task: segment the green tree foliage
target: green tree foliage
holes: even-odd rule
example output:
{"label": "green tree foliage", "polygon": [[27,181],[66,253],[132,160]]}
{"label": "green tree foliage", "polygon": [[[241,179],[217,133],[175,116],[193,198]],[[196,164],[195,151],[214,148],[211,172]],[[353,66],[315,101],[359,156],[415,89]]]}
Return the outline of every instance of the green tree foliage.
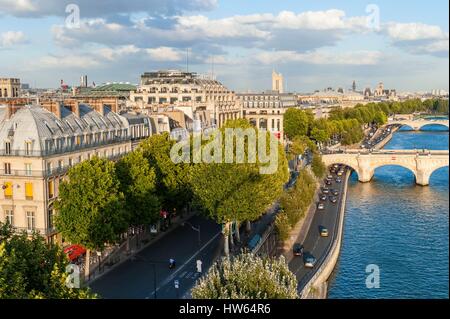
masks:
{"label": "green tree foliage", "polygon": [[288,215],[282,210],[280,210],[277,214],[275,220],[275,225],[278,235],[279,241],[283,242],[289,238],[289,235],[292,228],[289,219]]}
{"label": "green tree foliage", "polygon": [[85,161],[71,168],[68,173],[68,180],[62,182],[59,188],[59,197],[54,206],[58,212],[56,219],[56,226],[65,239],[73,243],[81,244],[89,249],[103,249],[105,243],[115,243],[128,226],[127,222],[128,218],[124,206],[124,196],[119,189],[120,184],[116,174],[114,163],[108,160],[95,157],[89,161]]}
{"label": "green tree foliage", "polygon": [[283,241],[287,239],[290,231],[304,216],[308,208],[312,203],[316,187],[316,182],[309,172],[303,168],[299,173],[297,180],[293,188],[289,189],[283,193],[280,199],[280,205],[281,209],[278,213],[276,218],[275,225],[278,231],[280,240]]}
{"label": "green tree foliage", "polygon": [[200,279],[192,290],[192,297],[195,299],[297,299],[297,280],[295,276],[289,269],[283,257],[276,259],[272,259],[268,257],[261,258],[250,253],[244,253],[232,258],[225,257],[219,262],[217,262],[211,267],[206,276]]}
{"label": "green tree foliage", "polygon": [[35,233],[29,238],[25,232],[18,234],[13,234],[11,226],[0,223],[0,299],[30,299],[35,298],[42,299],[46,298],[51,299],[79,299],[96,298],[96,295],[91,293],[87,288],[69,288],[66,284],[66,280],[68,275],[65,270],[68,263],[67,258],[59,246],[52,244],[46,244],[41,236]]}
{"label": "green tree foliage", "polygon": [[311,164],[311,168],[314,174],[317,178],[323,178],[326,172],[326,167],[321,158],[320,154],[316,153],[313,156],[312,162]]}
{"label": "green tree foliage", "polygon": [[[236,163],[236,138],[234,138],[233,163],[200,163],[193,165],[191,183],[193,192],[197,203],[204,208],[206,214],[218,223],[223,223],[252,221],[260,217],[271,204],[281,195],[284,185],[288,179],[288,172],[287,161],[282,146],[277,142],[278,160],[275,173],[271,174],[260,174],[260,168],[267,165],[260,162],[256,155],[256,163],[248,162],[248,142],[246,138],[244,148],[245,154],[244,163]],[[239,119],[240,120],[227,121],[226,125],[215,133],[222,135],[222,151],[225,152],[225,128],[234,128],[249,129],[257,131],[247,120]],[[269,155],[269,132],[266,137],[266,150]],[[224,250],[227,252],[227,245]]]}
{"label": "green tree foliage", "polygon": [[179,211],[187,205],[192,200],[192,194],[189,183],[189,177],[190,163],[174,163],[170,157],[170,151],[172,147],[176,142],[170,138],[167,132],[162,134],[154,135],[141,143],[139,148],[142,152],[144,157],[147,159],[151,167],[155,170],[156,176],[156,183],[157,194],[162,206],[171,211],[174,207]]}
{"label": "green tree foliage", "polygon": [[284,132],[290,140],[297,136],[307,135],[311,121],[311,115],[304,111],[294,108],[289,108],[284,115]]}
{"label": "green tree foliage", "polygon": [[126,202],[126,207],[128,214],[128,223],[133,226],[146,225],[154,223],[158,220],[159,216],[160,206],[159,200],[156,194],[156,175],[155,171],[144,156],[141,150],[136,150],[128,154],[116,163],[116,167],[117,175],[120,182],[120,190],[124,193]]}
{"label": "green tree foliage", "polygon": [[290,159],[292,159],[297,156],[300,155],[304,154],[304,153],[308,148],[310,149],[314,147],[314,143],[306,136],[302,135],[303,136],[295,136],[292,140],[289,146],[289,150],[288,152]]}
{"label": "green tree foliage", "polygon": [[382,111],[378,111],[375,115],[374,120],[375,123],[380,126],[386,124],[388,120],[387,117],[387,115],[383,112]]}

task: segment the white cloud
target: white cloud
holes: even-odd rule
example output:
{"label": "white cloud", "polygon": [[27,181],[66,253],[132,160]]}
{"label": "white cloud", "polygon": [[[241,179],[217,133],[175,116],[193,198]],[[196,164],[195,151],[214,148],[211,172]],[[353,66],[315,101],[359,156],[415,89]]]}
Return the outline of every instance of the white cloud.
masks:
{"label": "white cloud", "polygon": [[374,65],[378,63],[382,56],[381,52],[375,51],[355,51],[338,53],[334,53],[323,51],[317,51],[304,53],[300,53],[293,51],[277,51],[271,52],[267,51],[258,54],[254,57],[260,62],[267,65],[276,63],[280,64],[294,62],[301,62],[306,64],[325,65],[352,65],[356,66],[361,65]]}
{"label": "white cloud", "polygon": [[155,48],[145,49],[145,52],[150,56],[151,60],[156,61],[179,61],[183,59],[183,55],[180,51],[173,48],[167,47],[158,47],[160,48]]}
{"label": "white cloud", "polygon": [[3,48],[9,48],[19,44],[25,43],[26,42],[26,38],[24,33],[20,31],[8,31],[6,32],[0,33],[0,49]]}
{"label": "white cloud", "polygon": [[446,37],[448,38],[448,34],[445,34],[439,26],[423,24],[421,23],[388,23],[386,26],[386,31],[390,38],[395,41],[408,41],[442,39]]}
{"label": "white cloud", "polygon": [[393,45],[413,54],[423,54],[432,55],[440,57],[448,57],[449,47],[449,34],[443,31],[439,26],[420,23],[396,23],[393,22],[385,24],[384,31],[391,40]]}
{"label": "white cloud", "polygon": [[176,49],[168,47],[146,48],[144,49],[131,45],[112,48],[101,48],[85,54],[79,53],[52,55],[48,55],[41,58],[38,63],[33,62],[32,68],[47,69],[62,69],[66,68],[73,69],[87,69],[103,67],[114,67],[127,60],[139,61],[143,63],[151,61],[163,62],[167,61],[171,62],[176,61],[180,61],[183,57],[182,53]]}

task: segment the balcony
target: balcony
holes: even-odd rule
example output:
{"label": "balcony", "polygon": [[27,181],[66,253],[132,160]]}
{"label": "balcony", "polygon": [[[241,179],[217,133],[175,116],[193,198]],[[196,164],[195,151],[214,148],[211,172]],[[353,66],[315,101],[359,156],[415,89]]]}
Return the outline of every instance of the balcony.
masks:
{"label": "balcony", "polygon": [[8,152],[4,150],[0,150],[0,156],[10,156],[33,157],[44,157],[54,155],[87,150],[90,148],[119,144],[130,140],[131,139],[130,135],[125,137],[116,137],[112,139],[98,141],[76,145],[67,146],[61,147],[57,149],[55,148],[48,150],[33,151],[19,150],[12,150]]}

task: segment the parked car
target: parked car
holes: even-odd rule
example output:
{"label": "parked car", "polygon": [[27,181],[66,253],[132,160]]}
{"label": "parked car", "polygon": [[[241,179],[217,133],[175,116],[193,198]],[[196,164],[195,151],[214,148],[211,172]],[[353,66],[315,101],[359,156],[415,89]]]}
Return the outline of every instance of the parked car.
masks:
{"label": "parked car", "polygon": [[329,197],[330,201],[330,202],[335,203],[337,202],[337,197],[333,196],[331,196]]}
{"label": "parked car", "polygon": [[329,180],[326,180],[325,183],[326,185],[330,185],[333,183]]}
{"label": "parked car", "polygon": [[324,195],[325,194],[328,194],[329,192],[329,188],[327,187],[323,187],[322,191]]}
{"label": "parked car", "polygon": [[337,196],[339,193],[339,191],[334,189],[330,192],[334,195]]}
{"label": "parked car", "polygon": [[321,194],[323,195],[320,195],[319,199],[321,200],[319,201],[326,201],[327,197],[325,194]]}
{"label": "parked car", "polygon": [[293,252],[294,256],[299,256],[303,255],[304,249],[303,245],[302,245],[299,243],[295,243],[293,247]]}
{"label": "parked car", "polygon": [[336,177],[336,183],[341,183],[342,181],[342,179],[338,177],[337,179]]}
{"label": "parked car", "polygon": [[316,263],[316,258],[311,254],[309,253],[304,255],[304,266],[307,268],[313,268]]}
{"label": "parked car", "polygon": [[325,207],[323,203],[319,203],[317,207],[319,211],[320,210],[323,210],[324,208]]}
{"label": "parked car", "polygon": [[326,227],[322,226],[319,227],[320,236],[323,237],[328,237],[328,229]]}
{"label": "parked car", "polygon": [[341,170],[340,169],[337,173],[338,176],[342,176],[343,175],[343,171]]}

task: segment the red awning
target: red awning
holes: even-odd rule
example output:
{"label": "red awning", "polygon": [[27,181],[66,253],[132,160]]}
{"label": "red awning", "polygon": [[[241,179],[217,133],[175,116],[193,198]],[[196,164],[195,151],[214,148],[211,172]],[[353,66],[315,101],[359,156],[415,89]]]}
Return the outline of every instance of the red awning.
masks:
{"label": "red awning", "polygon": [[86,249],[79,245],[72,245],[70,246],[69,246],[64,249],[64,254],[65,252],[68,256],[70,261],[72,261],[74,260],[85,253],[86,251]]}

